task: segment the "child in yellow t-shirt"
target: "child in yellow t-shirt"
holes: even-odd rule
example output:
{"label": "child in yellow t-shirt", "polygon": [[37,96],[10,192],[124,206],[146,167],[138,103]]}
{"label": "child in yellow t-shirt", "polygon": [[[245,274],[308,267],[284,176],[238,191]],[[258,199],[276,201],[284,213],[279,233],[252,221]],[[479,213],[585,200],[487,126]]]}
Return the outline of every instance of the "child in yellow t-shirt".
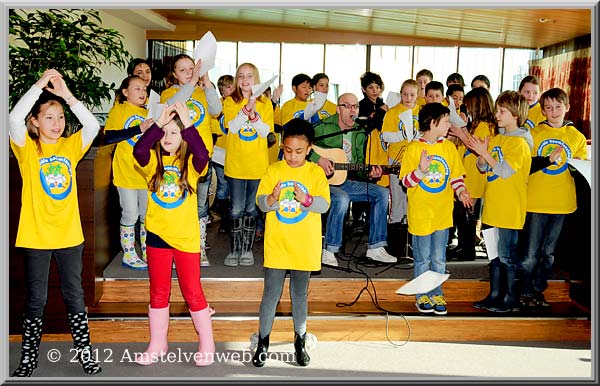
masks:
{"label": "child in yellow t-shirt", "polygon": [[311,124],[299,118],[294,118],[284,125],[283,136],[283,148],[284,160],[271,164],[259,184],[256,201],[261,210],[267,213],[264,246],[264,288],[259,313],[259,322],[258,345],[252,360],[253,366],[262,367],[266,363],[269,337],[274,319],[277,305],[281,296],[286,272],[290,271],[290,292],[295,335],[294,345],[297,363],[301,366],[308,366],[310,359],[305,347],[306,336],[307,294],[311,271],[319,271],[321,267],[321,240],[322,234],[321,215],[328,210],[330,199],[329,185],[323,169],[316,164],[306,160],[314,137],[314,130]]}
{"label": "child in yellow t-shirt", "polygon": [[418,94],[416,102],[416,106],[417,105],[421,106],[427,103],[426,98],[426,88],[427,84],[433,81],[433,75],[431,71],[427,69],[423,69],[416,73],[415,78],[418,84]]}
{"label": "child in yellow t-shirt", "polygon": [[497,228],[498,256],[490,262],[490,292],[486,298],[473,304],[477,308],[484,308],[493,312],[511,312],[518,304],[518,296],[516,288],[516,277],[519,266],[519,260],[517,248],[518,232],[524,226],[527,203],[527,184],[531,163],[531,150],[533,143],[529,130],[522,126],[527,118],[527,102],[524,97],[515,91],[505,91],[498,96],[495,103],[495,115],[500,133],[492,138],[480,139],[474,136],[469,137],[466,145],[478,155],[477,165],[481,171],[486,173],[487,180],[483,198],[482,224]]}
{"label": "child in yellow t-shirt", "polygon": [[[408,230],[412,236],[412,245],[414,261],[414,278],[430,270],[441,274],[445,273],[446,261],[445,253],[449,230],[452,225],[453,198],[455,193],[464,206],[472,207],[472,201],[463,181],[464,169],[455,146],[445,138],[450,127],[449,116],[449,109],[440,103],[432,103],[423,105],[419,113],[419,129],[422,136],[408,144],[399,175],[403,185],[407,188],[408,202]],[[447,314],[446,301],[440,285],[426,293],[416,294],[416,306],[419,312],[426,314],[433,313],[440,315]]]}
{"label": "child in yellow t-shirt", "polygon": [[[134,75],[124,79],[117,91],[114,104],[109,113],[104,129],[106,143],[118,143],[114,152],[112,165],[113,177],[113,183],[117,188],[121,208],[120,231],[120,241],[123,252],[122,265],[132,269],[147,270],[145,217],[147,206],[147,185],[144,178],[139,169],[134,166],[133,157],[133,147],[143,132],[152,125],[153,119],[147,117],[148,111],[145,107],[147,96],[146,82],[141,78]],[[141,260],[135,249],[135,226],[139,218],[140,225],[140,248],[142,253]]]}
{"label": "child in yellow t-shirt", "polygon": [[542,93],[540,101],[546,119],[532,130],[534,156],[527,187],[527,212],[524,230],[526,241],[525,255],[521,264],[522,276],[521,304],[526,307],[549,307],[542,292],[549,286],[547,282],[552,273],[554,258],[554,250],[561,232],[566,215],[577,210],[577,200],[574,180],[568,169],[568,160],[573,158],[580,159],[587,159],[586,137],[573,126],[571,122],[564,119],[570,107],[568,95],[561,88],[553,88]]}
{"label": "child in yellow t-shirt", "polygon": [[169,320],[169,300],[171,292],[171,268],[174,262],[181,291],[188,307],[195,328],[199,335],[198,351],[194,356],[196,366],[206,366],[213,363],[215,348],[212,331],[211,312],[202,289],[200,261],[200,226],[197,215],[197,180],[207,173],[209,159],[208,150],[193,123],[189,110],[184,102],[180,101],[163,109],[160,116],[138,141],[133,150],[136,165],[142,170],[148,186],[147,237],[148,266],[150,286],[150,303],[148,309],[150,332],[150,343],[145,352],[135,358],[136,364],[149,365],[159,361],[168,351],[167,335]]}
{"label": "child in yellow t-shirt", "polygon": [[[39,349],[42,336],[44,309],[47,301],[48,279],[51,261],[53,256],[60,274],[59,278],[77,358],[86,374],[92,375],[101,371],[90,342],[88,322],[81,279],[84,242],[78,203],[76,166],[89,149],[100,128],[99,123],[88,109],[76,99],[67,87],[62,75],[56,69],[47,69],[40,78],[19,100],[9,114],[9,130],[10,146],[17,160],[23,181],[21,210],[15,246],[22,249],[25,269],[26,299],[22,334],[21,355],[18,367],[13,372],[12,377],[30,377],[39,363]],[[68,137],[64,137],[65,119],[63,100],[82,124],[82,129]]]}

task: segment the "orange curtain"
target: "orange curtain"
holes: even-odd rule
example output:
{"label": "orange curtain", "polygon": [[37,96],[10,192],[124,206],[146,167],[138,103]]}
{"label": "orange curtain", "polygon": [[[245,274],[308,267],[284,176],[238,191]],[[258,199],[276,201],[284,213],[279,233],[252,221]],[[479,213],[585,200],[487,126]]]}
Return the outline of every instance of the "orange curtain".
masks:
{"label": "orange curtain", "polygon": [[538,77],[540,81],[540,88],[542,92],[554,87],[559,87],[566,91],[569,96],[570,110],[567,114],[566,119],[570,119],[581,132],[589,139],[591,138],[590,124],[591,102],[591,49],[587,48],[542,59],[530,61],[530,73]]}

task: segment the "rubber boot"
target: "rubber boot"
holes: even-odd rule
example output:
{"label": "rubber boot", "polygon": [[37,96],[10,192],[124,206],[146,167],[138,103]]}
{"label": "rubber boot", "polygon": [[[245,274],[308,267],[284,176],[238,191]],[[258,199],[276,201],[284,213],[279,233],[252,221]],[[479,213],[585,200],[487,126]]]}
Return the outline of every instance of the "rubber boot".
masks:
{"label": "rubber boot", "polygon": [[122,265],[128,268],[139,270],[147,270],[147,263],[140,259],[135,249],[135,226],[133,225],[125,226],[127,225],[120,225],[120,242],[123,250]]}
{"label": "rubber boot", "polygon": [[140,248],[142,253],[141,260],[145,262],[147,265],[147,259],[146,242],[147,234],[144,223],[140,223]]}
{"label": "rubber boot", "polygon": [[135,362],[140,365],[150,365],[159,361],[168,351],[168,343],[167,339],[170,315],[168,306],[164,308],[156,309],[149,307],[148,308],[148,314],[150,333],[150,342],[145,352],[140,355],[136,355]]}
{"label": "rubber boot", "polygon": [[516,276],[517,271],[513,270],[507,270],[505,265],[502,264],[501,269],[502,271],[503,281],[505,288],[504,296],[500,296],[496,301],[491,303],[486,309],[492,312],[504,313],[513,311],[513,309],[518,307],[518,300]]}
{"label": "rubber boot", "polygon": [[199,336],[199,342],[198,351],[195,355],[195,362],[196,366],[206,366],[210,365],[214,362],[215,346],[213,335],[211,316],[211,309],[208,305],[206,308],[200,311],[192,312],[190,309],[190,314],[192,318],[194,326]]}
{"label": "rubber boot", "polygon": [[258,341],[256,350],[252,359],[252,364],[256,367],[263,367],[266,361],[269,345],[269,335],[262,338],[258,332]]}
{"label": "rubber boot", "polygon": [[239,264],[242,266],[250,266],[254,265],[254,258],[252,249],[255,236],[256,228],[256,218],[247,216],[243,218],[243,231],[242,248],[240,260]]}
{"label": "rubber boot", "polygon": [[12,375],[14,377],[30,377],[38,365],[39,349],[42,335],[43,317],[30,319],[25,318],[23,322],[21,353],[20,361],[18,367],[14,371]]}
{"label": "rubber boot", "polygon": [[199,220],[200,224],[200,244],[201,250],[200,257],[201,255],[200,262],[202,267],[207,267],[211,265],[208,259],[207,252],[206,244],[207,232],[207,228],[208,216],[205,217],[203,217]]}
{"label": "rubber boot", "polygon": [[233,219],[232,226],[230,231],[231,237],[230,236],[231,244],[231,251],[226,257],[224,261],[224,266],[238,266],[239,264],[242,247],[242,218]]}
{"label": "rubber boot", "polygon": [[101,368],[99,364],[96,360],[91,346],[87,312],[82,312],[80,313],[69,313],[68,317],[71,333],[73,340],[73,345],[77,353],[77,357],[84,371],[88,375],[93,375],[101,372]]}
{"label": "rubber boot", "polygon": [[472,304],[473,307],[479,309],[484,309],[493,304],[501,295],[502,284],[501,269],[499,259],[495,257],[489,264],[489,269],[490,289],[488,295],[484,299],[477,301]]}
{"label": "rubber boot", "polygon": [[296,362],[301,366],[307,366],[310,362],[310,358],[305,348],[306,331],[303,335],[299,335],[295,332],[294,349],[295,347]]}

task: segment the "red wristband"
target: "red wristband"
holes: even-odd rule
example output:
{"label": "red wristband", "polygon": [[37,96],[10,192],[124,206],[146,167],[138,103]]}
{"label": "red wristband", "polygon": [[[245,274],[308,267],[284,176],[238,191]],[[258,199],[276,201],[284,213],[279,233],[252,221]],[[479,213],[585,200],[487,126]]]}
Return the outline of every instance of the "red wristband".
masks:
{"label": "red wristband", "polygon": [[313,197],[309,194],[308,193],[305,195],[305,199],[303,203],[302,201],[302,205],[305,207],[309,207],[312,203],[313,201]]}

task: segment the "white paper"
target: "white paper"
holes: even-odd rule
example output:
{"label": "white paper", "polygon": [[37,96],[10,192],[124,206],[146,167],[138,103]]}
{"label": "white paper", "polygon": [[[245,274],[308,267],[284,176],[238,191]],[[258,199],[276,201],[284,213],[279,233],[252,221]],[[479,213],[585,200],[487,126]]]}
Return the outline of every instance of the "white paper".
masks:
{"label": "white paper", "polygon": [[482,229],[482,233],[484,240],[487,254],[490,261],[498,257],[498,249],[497,251],[498,239],[497,228],[493,227],[494,228]]}
{"label": "white paper", "polygon": [[416,135],[416,131],[413,124],[413,113],[412,109],[407,109],[399,115],[399,119],[404,125],[404,132],[400,134],[405,137],[408,141],[412,141]]}
{"label": "white paper", "polygon": [[213,150],[213,154],[211,160],[216,163],[220,165],[224,166],[225,156],[225,149],[217,146],[214,146]]}
{"label": "white paper", "polygon": [[448,98],[449,102],[449,106],[448,107],[450,111],[450,122],[452,125],[460,128],[465,126],[468,124],[463,120],[462,120],[456,111],[456,109],[453,98],[449,96]]}
{"label": "white paper", "polygon": [[277,74],[272,77],[272,78],[265,82],[257,85],[253,85],[252,88],[252,96],[257,98],[264,93],[279,75]]}
{"label": "white paper", "polygon": [[408,295],[412,295],[428,293],[439,286],[449,278],[450,274],[442,274],[429,270],[408,282],[399,288],[395,291],[397,294]]}
{"label": "white paper", "polygon": [[161,114],[163,109],[166,105],[164,104],[160,104],[160,95],[153,90],[151,90],[148,100],[148,117],[153,119],[154,121],[158,120]]}
{"label": "white paper", "polygon": [[576,169],[584,176],[591,188],[591,172],[592,162],[588,160],[572,159],[568,159],[568,163]]}
{"label": "white paper", "polygon": [[215,38],[211,31],[207,31],[203,36],[197,43],[194,49],[193,56],[196,63],[201,59],[200,76],[201,77],[209,70],[214,67],[217,47],[217,43]]}
{"label": "white paper", "polygon": [[386,99],[386,103],[389,108],[391,108],[397,105],[401,102],[401,98],[400,94],[396,92],[390,91],[387,96]]}

